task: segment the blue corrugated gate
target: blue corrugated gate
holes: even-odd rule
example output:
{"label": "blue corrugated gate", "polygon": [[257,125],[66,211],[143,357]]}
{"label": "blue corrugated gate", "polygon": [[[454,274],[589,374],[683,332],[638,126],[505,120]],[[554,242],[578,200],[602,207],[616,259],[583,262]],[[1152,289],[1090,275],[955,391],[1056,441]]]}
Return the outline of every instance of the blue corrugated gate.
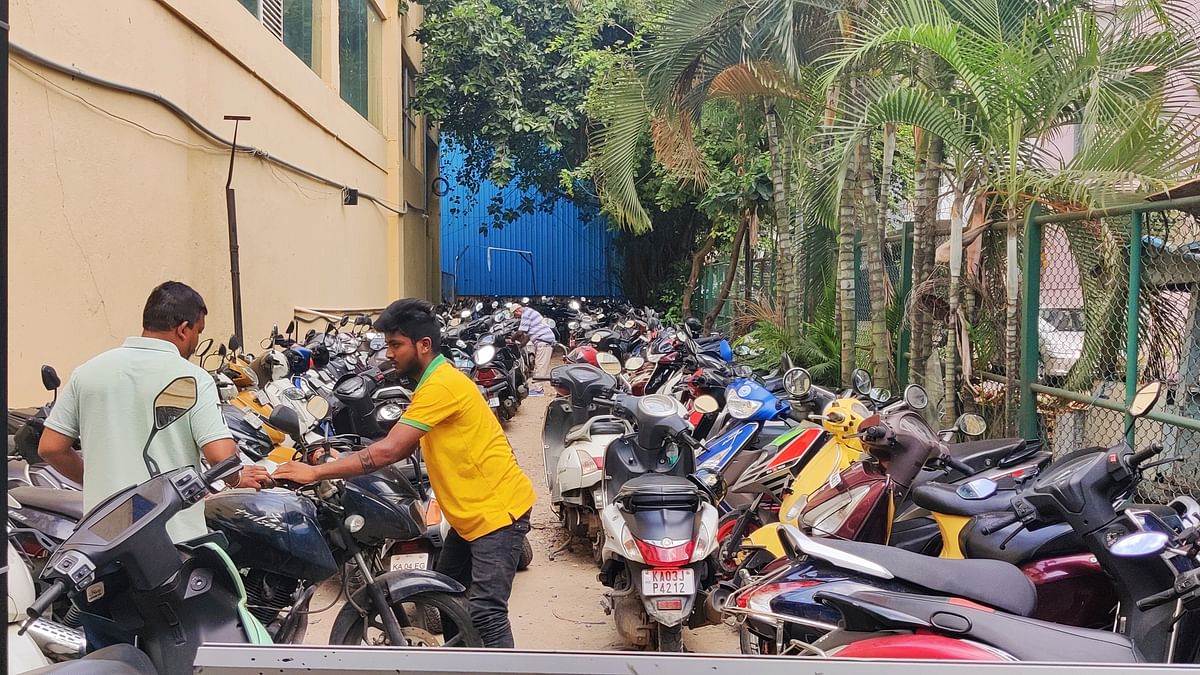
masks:
{"label": "blue corrugated gate", "polygon": [[454,183],[462,157],[455,147],[443,146],[441,174],[451,182],[448,193],[442,197],[441,264],[444,285],[453,281],[452,288],[444,288],[443,295],[560,296],[620,296],[619,276],[613,235],[604,219],[595,214],[589,219],[577,206],[566,200],[559,200],[551,211],[524,215],[500,229],[479,230],[493,222],[487,208],[495,194],[503,194],[504,208],[515,209],[528,194],[511,186],[502,190],[493,184],[484,182],[477,194],[468,196],[465,187]]}

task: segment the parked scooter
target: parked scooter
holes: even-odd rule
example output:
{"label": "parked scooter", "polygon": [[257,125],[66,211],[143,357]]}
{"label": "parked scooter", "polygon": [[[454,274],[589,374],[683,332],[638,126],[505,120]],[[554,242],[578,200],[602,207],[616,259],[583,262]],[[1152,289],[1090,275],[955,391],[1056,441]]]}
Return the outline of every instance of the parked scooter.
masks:
{"label": "parked scooter", "polygon": [[636,422],[637,431],[611,442],[605,453],[605,503],[601,516],[605,538],[600,579],[610,589],[605,598],[605,610],[613,615],[619,632],[626,640],[640,647],[656,646],[660,651],[682,651],[682,624],[696,625],[707,621],[704,612],[695,612],[698,597],[716,578],[711,556],[716,546],[717,509],[721,488],[719,474],[695,475],[694,451],[700,444],[691,437],[679,402],[660,394],[637,398],[618,393],[611,402],[615,413]]}
{"label": "parked scooter", "polygon": [[[996,612],[950,598],[844,587],[819,591],[817,598],[842,614],[844,626],[814,645],[824,654],[848,657],[870,654],[872,658],[911,658],[914,653],[945,659],[1099,662],[1112,663],[1157,662],[1196,663],[1200,658],[1200,622],[1196,621],[1199,539],[1195,525],[1179,533],[1150,510],[1114,507],[1132,492],[1145,469],[1174,460],[1152,461],[1164,449],[1157,445],[1136,453],[1122,443],[1104,453],[1089,453],[1049,469],[1011,499],[1012,516],[988,527],[991,532],[1013,525],[1035,530],[1052,523],[1067,521],[1116,583],[1120,603],[1115,625],[1120,633],[1068,627],[1030,619],[1018,611]],[[1032,582],[1011,570],[986,580],[987,593],[1026,597]],[[1147,413],[1162,389],[1157,383],[1140,389],[1129,410],[1135,418]],[[964,579],[972,562],[943,561],[925,573]],[[949,594],[977,600],[971,588]],[[893,560],[880,560],[883,570],[894,570]]]}

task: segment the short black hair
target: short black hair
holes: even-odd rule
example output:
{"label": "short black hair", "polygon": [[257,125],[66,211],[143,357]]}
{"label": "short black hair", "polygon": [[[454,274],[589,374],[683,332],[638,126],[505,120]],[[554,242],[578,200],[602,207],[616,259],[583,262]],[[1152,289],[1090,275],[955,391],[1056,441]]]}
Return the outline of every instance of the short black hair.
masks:
{"label": "short black hair", "polygon": [[202,296],[188,285],[175,281],[167,281],[154,288],[146,302],[143,313],[143,329],[150,331],[171,331],[184,322],[194,327],[208,311]]}
{"label": "short black hair", "polygon": [[415,343],[426,337],[430,338],[433,351],[439,350],[441,345],[441,331],[431,303],[417,298],[404,298],[391,303],[381,314],[375,325],[376,329],[386,334],[398,334],[408,338]]}

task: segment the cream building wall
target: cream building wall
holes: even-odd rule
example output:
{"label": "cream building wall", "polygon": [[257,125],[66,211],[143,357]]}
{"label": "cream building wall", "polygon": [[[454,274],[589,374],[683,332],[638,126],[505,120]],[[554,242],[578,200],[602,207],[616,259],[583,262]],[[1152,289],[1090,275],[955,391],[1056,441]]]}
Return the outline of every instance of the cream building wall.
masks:
{"label": "cream building wall", "polygon": [[[419,6],[399,17],[395,0],[367,0],[382,19],[373,97],[379,110],[375,126],[339,97],[337,0],[314,0],[320,18],[315,73],[235,0],[11,0],[12,44],[91,75],[160,94],[227,139],[234,130],[223,115],[248,115],[237,141],[379,198],[387,207],[366,200],[344,207],[341,191],[246,154],[237,155],[233,183],[237,195],[243,310],[247,343],[256,344],[275,324],[286,325],[295,307],[379,307],[400,296],[439,296],[437,203],[431,196],[425,164],[436,166],[436,152],[413,163],[401,155],[400,63],[405,59],[419,69],[420,47],[409,36],[421,18]],[[233,330],[224,184],[230,152],[199,134],[164,107],[146,99],[88,84],[14,55],[10,59],[10,293],[9,394],[13,406],[43,403],[38,365],[52,363],[64,378],[81,362],[139,332],[141,308],[150,289],[167,278],[188,282],[203,294],[209,307],[206,335],[223,341]]]}

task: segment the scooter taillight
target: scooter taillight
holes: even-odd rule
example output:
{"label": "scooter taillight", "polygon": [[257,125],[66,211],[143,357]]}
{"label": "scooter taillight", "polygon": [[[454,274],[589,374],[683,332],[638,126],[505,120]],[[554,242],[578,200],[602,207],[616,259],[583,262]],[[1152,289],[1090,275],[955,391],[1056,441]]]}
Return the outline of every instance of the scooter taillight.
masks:
{"label": "scooter taillight", "polygon": [[476,380],[480,383],[488,386],[503,378],[504,377],[502,372],[493,368],[481,368],[476,371]]}
{"label": "scooter taillight", "polygon": [[667,547],[661,547],[635,539],[637,546],[647,564],[653,567],[681,567],[690,561],[694,551],[695,541],[689,541],[677,546]]}

